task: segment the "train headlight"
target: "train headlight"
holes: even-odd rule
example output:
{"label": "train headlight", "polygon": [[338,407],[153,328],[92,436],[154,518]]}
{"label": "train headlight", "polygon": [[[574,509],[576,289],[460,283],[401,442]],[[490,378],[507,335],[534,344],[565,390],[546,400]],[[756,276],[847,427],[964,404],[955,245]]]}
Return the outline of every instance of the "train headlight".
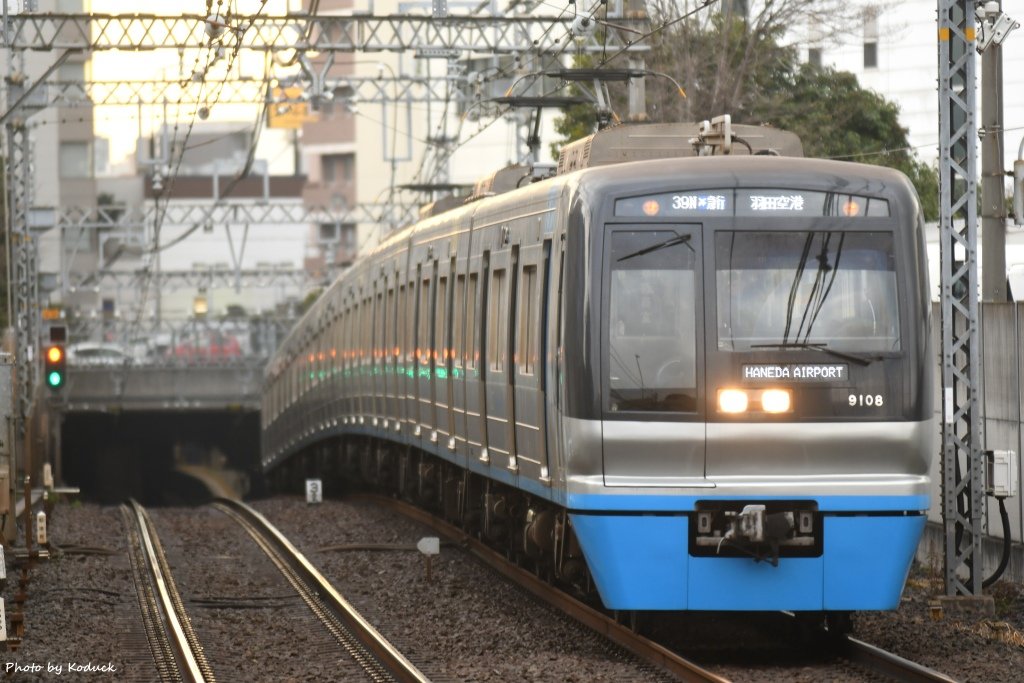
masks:
{"label": "train headlight", "polygon": [[748,399],[746,391],[735,389],[724,389],[719,391],[718,398],[718,407],[720,412],[733,414],[745,412],[748,406]]}
{"label": "train headlight", "polygon": [[788,390],[780,389],[768,389],[763,392],[761,396],[761,406],[764,411],[768,413],[781,413],[788,412],[791,407],[791,395]]}

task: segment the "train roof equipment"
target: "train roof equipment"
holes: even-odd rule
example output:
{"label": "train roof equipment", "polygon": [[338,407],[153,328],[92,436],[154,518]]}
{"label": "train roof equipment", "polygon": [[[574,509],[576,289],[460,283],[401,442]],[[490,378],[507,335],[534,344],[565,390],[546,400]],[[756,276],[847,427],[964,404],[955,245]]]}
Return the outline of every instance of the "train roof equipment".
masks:
{"label": "train roof equipment", "polygon": [[798,136],[791,132],[766,126],[732,124],[729,115],[724,115],[708,121],[695,122],[641,124],[625,124],[606,128],[586,137],[563,146],[559,158],[557,171],[559,175],[587,168],[626,162],[666,158],[719,155],[723,154],[740,155],[803,156],[802,144]]}

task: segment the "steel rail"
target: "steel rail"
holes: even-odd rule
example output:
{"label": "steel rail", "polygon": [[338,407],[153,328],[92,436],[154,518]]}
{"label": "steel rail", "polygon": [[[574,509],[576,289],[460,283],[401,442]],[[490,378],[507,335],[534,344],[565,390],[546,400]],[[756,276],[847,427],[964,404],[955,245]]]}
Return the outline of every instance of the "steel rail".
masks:
{"label": "steel rail", "polygon": [[843,655],[850,660],[883,674],[903,683],[956,683],[956,680],[944,674],[849,636],[845,636],[840,645]]}
{"label": "steel rail", "polygon": [[557,608],[575,620],[627,650],[644,661],[687,682],[704,683],[728,683],[728,680],[689,661],[661,645],[646,638],[538,578],[531,573],[509,562],[501,555],[455,526],[436,518],[429,513],[406,502],[372,494],[355,494],[347,498],[366,500],[392,509],[434,530],[467,549],[471,554],[502,575],[518,584],[548,604]]}
{"label": "steel rail", "polygon": [[150,580],[158,599],[156,603],[167,639],[177,664],[177,675],[184,680],[195,682],[212,682],[214,678],[195,636],[187,622],[183,607],[172,579],[166,571],[159,545],[150,533],[150,521],[144,508],[135,501],[131,499],[126,505],[130,512],[129,516],[134,520],[144,552]]}
{"label": "steel rail", "polygon": [[[278,567],[316,614],[361,665],[370,670],[371,663],[351,649],[360,645],[386,673],[402,683],[429,683],[429,679],[365,619],[356,610],[327,580],[286,537],[258,512],[240,501],[218,498],[212,505],[234,519],[243,527]],[[342,631],[332,627],[330,616],[338,621]]]}

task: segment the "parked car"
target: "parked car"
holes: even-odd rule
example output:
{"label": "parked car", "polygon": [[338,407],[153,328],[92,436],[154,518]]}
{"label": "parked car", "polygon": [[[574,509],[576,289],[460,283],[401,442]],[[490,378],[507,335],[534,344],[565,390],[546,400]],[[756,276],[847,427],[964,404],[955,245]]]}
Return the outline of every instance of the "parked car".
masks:
{"label": "parked car", "polygon": [[190,360],[203,359],[237,358],[242,355],[241,346],[237,337],[232,334],[227,334],[217,329],[207,328],[191,329],[183,334],[173,348],[173,357]]}
{"label": "parked car", "polygon": [[67,363],[72,366],[121,366],[129,364],[133,361],[132,355],[119,345],[105,342],[78,342],[67,347]]}

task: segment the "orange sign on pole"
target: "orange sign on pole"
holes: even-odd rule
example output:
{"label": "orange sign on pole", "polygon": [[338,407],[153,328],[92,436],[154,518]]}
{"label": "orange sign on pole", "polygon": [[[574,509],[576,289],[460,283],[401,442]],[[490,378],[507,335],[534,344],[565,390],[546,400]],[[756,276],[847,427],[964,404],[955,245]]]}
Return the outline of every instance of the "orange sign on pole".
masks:
{"label": "orange sign on pole", "polygon": [[277,87],[272,90],[272,100],[268,114],[268,128],[295,129],[301,128],[303,124],[317,120],[318,115],[310,110],[308,103],[300,100],[303,93],[303,88],[296,86],[290,86],[285,88]]}

